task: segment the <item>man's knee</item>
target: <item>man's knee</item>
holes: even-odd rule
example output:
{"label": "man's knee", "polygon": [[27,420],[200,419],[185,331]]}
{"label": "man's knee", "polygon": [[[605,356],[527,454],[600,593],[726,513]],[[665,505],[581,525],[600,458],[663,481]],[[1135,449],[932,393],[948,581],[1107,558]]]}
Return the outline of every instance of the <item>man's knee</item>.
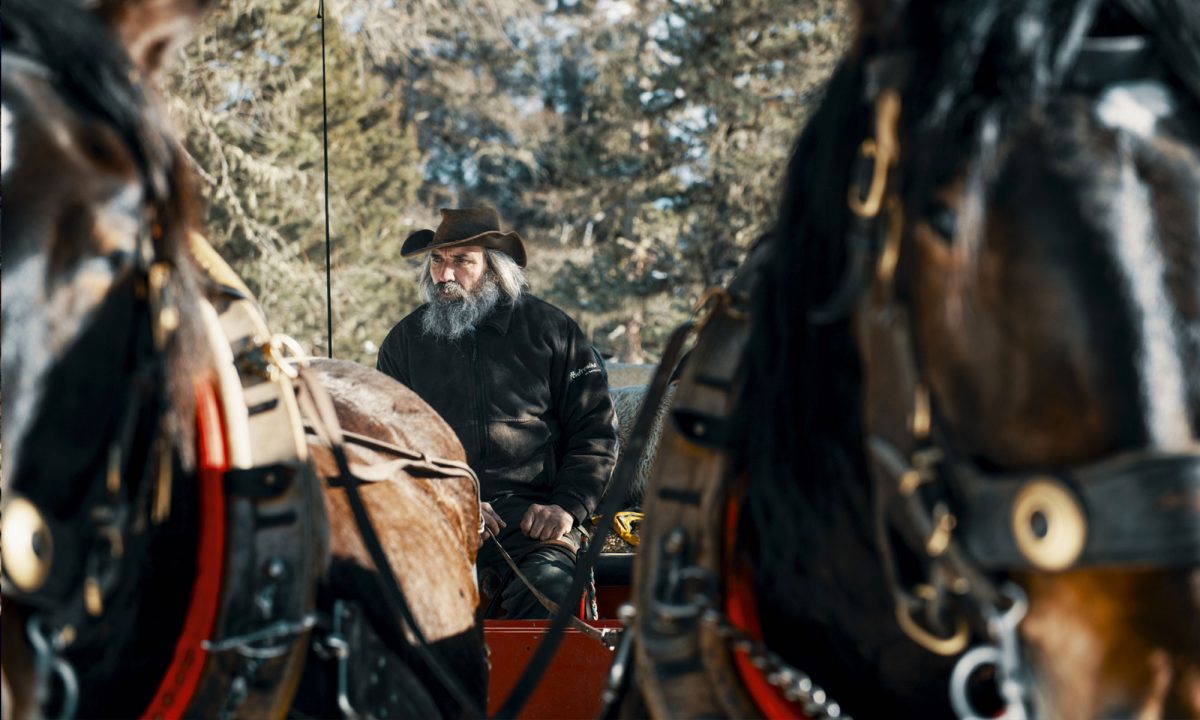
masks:
{"label": "man's knee", "polygon": [[[523,558],[519,566],[522,572],[536,590],[555,604],[561,604],[565,598],[572,582],[575,566],[574,558],[554,548],[545,548],[536,551]],[[552,614],[528,589],[522,581],[514,575],[509,581],[502,594],[502,604],[506,617],[514,619],[549,618]]]}

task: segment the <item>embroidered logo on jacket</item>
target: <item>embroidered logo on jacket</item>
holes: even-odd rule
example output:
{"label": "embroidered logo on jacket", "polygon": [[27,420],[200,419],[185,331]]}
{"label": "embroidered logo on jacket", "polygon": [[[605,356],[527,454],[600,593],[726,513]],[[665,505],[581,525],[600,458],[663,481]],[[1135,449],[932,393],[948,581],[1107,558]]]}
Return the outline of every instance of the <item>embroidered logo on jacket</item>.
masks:
{"label": "embroidered logo on jacket", "polygon": [[593,362],[579,369],[569,372],[569,382],[573,381],[578,378],[587,375],[602,372],[598,364]]}

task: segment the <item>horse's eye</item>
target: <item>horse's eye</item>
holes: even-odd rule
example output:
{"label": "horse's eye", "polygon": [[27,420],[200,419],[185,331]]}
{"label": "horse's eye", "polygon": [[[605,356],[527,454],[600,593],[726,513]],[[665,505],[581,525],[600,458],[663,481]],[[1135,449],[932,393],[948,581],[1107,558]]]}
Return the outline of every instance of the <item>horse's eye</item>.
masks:
{"label": "horse's eye", "polygon": [[110,128],[99,126],[92,126],[81,133],[80,145],[92,161],[109,170],[114,170],[130,163],[124,146],[118,136]]}
{"label": "horse's eye", "polygon": [[926,220],[934,231],[948,244],[953,242],[956,235],[958,222],[957,213],[946,204],[939,201],[932,201],[925,212]]}

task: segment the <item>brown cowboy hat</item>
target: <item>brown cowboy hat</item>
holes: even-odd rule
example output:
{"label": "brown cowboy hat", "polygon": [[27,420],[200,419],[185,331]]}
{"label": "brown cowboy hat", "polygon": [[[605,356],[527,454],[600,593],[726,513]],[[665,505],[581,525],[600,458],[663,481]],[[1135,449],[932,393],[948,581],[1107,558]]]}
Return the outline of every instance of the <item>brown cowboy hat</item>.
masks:
{"label": "brown cowboy hat", "polygon": [[460,246],[475,245],[498,250],[507,254],[521,267],[526,267],[526,254],[522,239],[515,231],[501,232],[498,212],[492,207],[458,209],[440,209],[441,220],[436,230],[425,229],[412,233],[404,242],[401,251],[403,258],[434,250]]}

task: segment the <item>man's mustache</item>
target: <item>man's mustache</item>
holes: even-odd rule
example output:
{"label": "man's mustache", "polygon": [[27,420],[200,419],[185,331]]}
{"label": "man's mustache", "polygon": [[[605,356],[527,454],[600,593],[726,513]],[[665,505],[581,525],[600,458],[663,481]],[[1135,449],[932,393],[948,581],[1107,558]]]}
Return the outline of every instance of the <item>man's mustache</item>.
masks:
{"label": "man's mustache", "polygon": [[435,284],[437,292],[441,295],[459,298],[464,298],[467,294],[464,288],[460,284],[455,281],[447,281]]}

